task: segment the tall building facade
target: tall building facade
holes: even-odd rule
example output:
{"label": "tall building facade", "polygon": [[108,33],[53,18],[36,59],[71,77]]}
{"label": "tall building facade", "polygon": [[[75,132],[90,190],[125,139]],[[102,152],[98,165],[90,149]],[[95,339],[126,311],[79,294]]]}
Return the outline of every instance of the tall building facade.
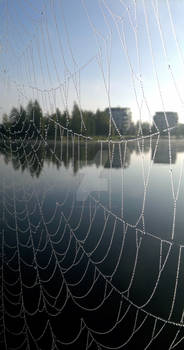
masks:
{"label": "tall building facade", "polygon": [[160,132],[161,132],[167,128],[166,117],[167,119],[167,120],[169,128],[176,126],[178,122],[178,114],[175,112],[156,112],[156,113],[153,118],[156,125]]}
{"label": "tall building facade", "polygon": [[[129,108],[113,107],[115,108],[111,108],[111,110],[112,116],[115,122],[117,127],[119,130],[121,134],[126,134],[127,131],[130,127],[132,116],[131,109]],[[109,112],[109,110],[107,109],[105,110]]]}

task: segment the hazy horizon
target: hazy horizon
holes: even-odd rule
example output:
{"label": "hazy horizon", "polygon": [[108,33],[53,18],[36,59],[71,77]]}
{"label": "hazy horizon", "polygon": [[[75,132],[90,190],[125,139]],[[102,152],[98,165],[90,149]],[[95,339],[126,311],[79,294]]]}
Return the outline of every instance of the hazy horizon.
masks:
{"label": "hazy horizon", "polygon": [[184,80],[182,74],[184,68],[183,43],[182,39],[184,2],[169,0],[164,1],[150,0],[127,1],[123,0],[110,1],[106,0],[95,1],[83,0],[58,1],[50,2],[39,0],[35,4],[30,2],[1,0],[0,5],[1,20],[0,29],[0,57],[1,67],[0,74],[1,78],[0,89],[0,115],[9,111],[12,106],[25,105],[29,99],[38,99],[44,111],[53,111],[56,105],[63,111],[67,106],[70,110],[75,100],[84,110],[91,110],[102,109],[119,106],[131,108],[134,120],[150,121],[157,110],[178,112],[180,122],[183,122],[183,100],[182,92]]}

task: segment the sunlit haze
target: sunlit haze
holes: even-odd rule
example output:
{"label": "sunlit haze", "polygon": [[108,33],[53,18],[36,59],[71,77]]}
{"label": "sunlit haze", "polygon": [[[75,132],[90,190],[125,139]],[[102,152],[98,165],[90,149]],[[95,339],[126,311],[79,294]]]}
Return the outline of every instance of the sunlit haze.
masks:
{"label": "sunlit haze", "polygon": [[66,108],[71,109],[75,100],[82,109],[93,110],[119,106],[131,108],[134,120],[152,121],[153,116],[156,111],[173,111],[178,112],[180,122],[184,122],[184,98],[183,94],[184,78],[184,49],[183,26],[184,1],[177,0],[56,0],[18,1],[0,0],[0,113],[2,118],[3,113],[8,112],[12,106],[26,105],[30,99],[38,99],[44,112],[51,112],[57,105],[62,111]]}

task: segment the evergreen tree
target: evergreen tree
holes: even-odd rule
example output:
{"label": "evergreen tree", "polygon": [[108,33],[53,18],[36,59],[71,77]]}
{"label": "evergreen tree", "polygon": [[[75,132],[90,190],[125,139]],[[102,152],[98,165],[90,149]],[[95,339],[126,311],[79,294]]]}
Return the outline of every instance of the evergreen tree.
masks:
{"label": "evergreen tree", "polygon": [[80,133],[81,131],[81,114],[78,106],[75,102],[74,104],[72,112],[71,121],[71,127],[72,131],[76,133]]}
{"label": "evergreen tree", "polygon": [[109,118],[106,111],[103,111],[97,110],[95,116],[96,131],[96,135],[108,135],[109,125]]}

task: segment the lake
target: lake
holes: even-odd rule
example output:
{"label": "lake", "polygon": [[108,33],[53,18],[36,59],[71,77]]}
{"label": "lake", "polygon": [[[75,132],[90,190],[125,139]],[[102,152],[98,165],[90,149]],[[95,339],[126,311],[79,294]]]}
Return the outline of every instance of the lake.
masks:
{"label": "lake", "polygon": [[4,349],[114,349],[159,349],[181,349],[184,345],[184,299],[183,295],[184,285],[184,185],[183,170],[184,148],[183,140],[154,139],[150,138],[135,141],[131,140],[120,143],[97,142],[68,139],[62,142],[45,144],[40,140],[29,142],[2,142],[0,148],[0,182],[1,276],[1,338]]}

